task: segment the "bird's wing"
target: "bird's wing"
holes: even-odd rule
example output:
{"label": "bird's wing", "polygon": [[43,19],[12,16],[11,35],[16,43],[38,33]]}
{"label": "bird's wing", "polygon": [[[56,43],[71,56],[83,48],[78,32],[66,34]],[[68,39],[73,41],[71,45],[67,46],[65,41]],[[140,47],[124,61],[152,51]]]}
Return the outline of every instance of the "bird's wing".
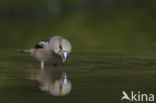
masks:
{"label": "bird's wing", "polygon": [[44,39],[38,43],[36,44],[34,48],[36,49],[43,48],[46,43],[50,41],[48,40],[50,40],[52,36],[50,36]]}
{"label": "bird's wing", "polygon": [[38,43],[37,43],[34,48],[36,49],[43,48],[44,48],[44,45],[48,42],[42,41]]}

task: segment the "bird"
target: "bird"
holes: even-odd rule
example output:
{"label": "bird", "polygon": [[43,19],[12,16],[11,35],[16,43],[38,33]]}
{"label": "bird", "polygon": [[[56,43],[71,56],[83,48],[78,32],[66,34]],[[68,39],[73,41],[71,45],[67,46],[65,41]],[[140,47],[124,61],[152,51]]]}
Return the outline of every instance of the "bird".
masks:
{"label": "bird", "polygon": [[64,62],[66,61],[69,54],[71,53],[72,47],[71,43],[65,38],[61,36],[51,36],[49,37],[44,39],[37,43],[34,47],[35,48],[24,50],[17,50],[15,51],[20,52],[28,54],[35,58],[36,60],[40,61],[41,69],[44,70],[45,64],[45,63],[47,64],[51,64],[55,66],[57,66],[58,62]]}
{"label": "bird", "polygon": [[37,72],[32,73],[30,77],[28,78],[31,80],[37,81],[37,85],[38,83],[39,88],[41,91],[46,92],[54,96],[64,96],[70,93],[72,89],[72,83],[71,81],[67,76],[66,72],[60,71],[57,67],[53,66],[49,67],[46,67],[46,69],[44,71],[40,70],[35,71]]}

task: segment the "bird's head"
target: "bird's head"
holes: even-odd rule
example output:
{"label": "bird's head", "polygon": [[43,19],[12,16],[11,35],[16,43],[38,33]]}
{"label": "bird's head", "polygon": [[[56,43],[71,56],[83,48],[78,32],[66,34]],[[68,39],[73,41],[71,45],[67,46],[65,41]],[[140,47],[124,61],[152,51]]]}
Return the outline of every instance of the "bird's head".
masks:
{"label": "bird's head", "polygon": [[68,56],[71,51],[72,47],[69,41],[66,39],[60,36],[54,36],[56,37],[52,37],[49,42],[49,44],[50,50],[57,54],[60,58],[61,56],[61,60],[64,62],[65,62]]}

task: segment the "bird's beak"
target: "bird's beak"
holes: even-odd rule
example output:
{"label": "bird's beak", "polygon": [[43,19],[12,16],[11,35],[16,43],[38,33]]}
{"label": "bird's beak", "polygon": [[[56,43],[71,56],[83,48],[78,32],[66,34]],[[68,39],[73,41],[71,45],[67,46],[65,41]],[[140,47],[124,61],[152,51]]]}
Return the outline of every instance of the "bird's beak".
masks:
{"label": "bird's beak", "polygon": [[61,78],[59,81],[61,85],[69,83],[69,81],[65,72],[61,75],[63,76]]}
{"label": "bird's beak", "polygon": [[69,53],[68,51],[60,51],[58,54],[60,55],[63,62],[65,62]]}

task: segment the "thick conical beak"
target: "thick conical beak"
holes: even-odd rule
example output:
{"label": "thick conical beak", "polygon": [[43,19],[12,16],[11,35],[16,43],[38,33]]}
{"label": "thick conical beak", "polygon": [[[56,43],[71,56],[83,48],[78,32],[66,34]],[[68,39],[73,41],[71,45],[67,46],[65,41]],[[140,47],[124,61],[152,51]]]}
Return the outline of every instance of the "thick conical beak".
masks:
{"label": "thick conical beak", "polygon": [[65,62],[69,53],[68,51],[60,51],[58,54],[60,55],[63,62]]}

